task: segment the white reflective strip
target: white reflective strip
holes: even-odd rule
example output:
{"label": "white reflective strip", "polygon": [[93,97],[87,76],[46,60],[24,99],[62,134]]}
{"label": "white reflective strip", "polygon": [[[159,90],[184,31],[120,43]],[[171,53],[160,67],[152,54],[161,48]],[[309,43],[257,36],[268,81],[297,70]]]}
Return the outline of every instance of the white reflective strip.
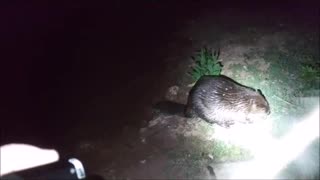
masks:
{"label": "white reflective strip", "polygon": [[72,164],[74,165],[78,179],[84,179],[86,177],[84,168],[82,164],[78,159],[74,158],[70,158],[68,161]]}

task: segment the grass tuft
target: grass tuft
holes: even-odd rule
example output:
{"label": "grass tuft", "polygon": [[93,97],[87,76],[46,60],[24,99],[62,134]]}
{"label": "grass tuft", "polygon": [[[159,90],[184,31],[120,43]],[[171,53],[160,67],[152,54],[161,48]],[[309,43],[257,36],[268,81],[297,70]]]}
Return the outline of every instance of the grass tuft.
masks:
{"label": "grass tuft", "polygon": [[201,50],[197,52],[197,54],[193,57],[192,58],[194,62],[195,65],[193,66],[191,71],[189,73],[192,77],[193,80],[196,81],[202,76],[205,75],[220,75],[223,67],[220,61],[219,60],[219,52],[217,51],[213,51],[212,49],[208,48],[202,48]]}

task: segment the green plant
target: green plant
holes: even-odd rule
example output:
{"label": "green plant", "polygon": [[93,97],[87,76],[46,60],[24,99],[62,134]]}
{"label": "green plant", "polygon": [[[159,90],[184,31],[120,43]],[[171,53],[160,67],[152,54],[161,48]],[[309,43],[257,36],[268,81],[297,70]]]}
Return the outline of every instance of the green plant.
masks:
{"label": "green plant", "polygon": [[222,69],[222,65],[220,61],[219,63],[219,52],[217,51],[212,51],[212,49],[206,48],[202,48],[196,55],[195,57],[192,57],[193,61],[194,61],[195,65],[189,73],[195,81],[199,79],[201,76],[206,75],[220,75]]}
{"label": "green plant", "polygon": [[316,65],[306,64],[304,65],[303,65],[301,69],[302,71],[301,77],[306,80],[312,80],[318,78],[320,78],[320,68],[315,66]]}
{"label": "green plant", "polygon": [[301,67],[301,73],[300,77],[305,81],[305,86],[304,86],[306,89],[313,88],[319,89],[320,75],[320,67],[316,65],[308,64],[303,64]]}

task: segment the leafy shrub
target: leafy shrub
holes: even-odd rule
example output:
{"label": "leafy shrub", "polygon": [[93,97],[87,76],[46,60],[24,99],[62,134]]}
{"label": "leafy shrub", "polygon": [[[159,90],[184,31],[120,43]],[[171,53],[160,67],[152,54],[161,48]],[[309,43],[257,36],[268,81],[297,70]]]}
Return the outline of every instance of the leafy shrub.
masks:
{"label": "leafy shrub", "polygon": [[192,58],[195,64],[191,71],[189,73],[192,77],[194,81],[197,81],[201,76],[206,75],[220,75],[220,74],[222,70],[222,65],[220,61],[218,60],[219,58],[219,52],[217,51],[212,51],[211,49],[207,48],[203,48],[198,52],[197,52],[196,56]]}
{"label": "leafy shrub", "polygon": [[311,80],[317,78],[319,78],[320,76],[320,68],[315,66],[315,65],[306,64],[302,66],[302,72],[301,77],[306,80]]}
{"label": "leafy shrub", "polygon": [[315,64],[317,65],[307,64],[305,64],[301,66],[301,78],[305,81],[307,88],[311,88],[314,87],[318,89],[319,88],[320,76],[320,69],[319,65]]}

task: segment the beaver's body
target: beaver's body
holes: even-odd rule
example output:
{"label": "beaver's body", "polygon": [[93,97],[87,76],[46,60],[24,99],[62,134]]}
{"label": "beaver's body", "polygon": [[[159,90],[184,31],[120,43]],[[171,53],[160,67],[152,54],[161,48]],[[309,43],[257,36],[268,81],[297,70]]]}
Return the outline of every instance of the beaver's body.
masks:
{"label": "beaver's body", "polygon": [[222,126],[227,127],[237,122],[244,123],[249,123],[257,119],[262,117],[266,117],[270,112],[269,104],[261,93],[257,90],[247,87],[241,85],[227,77],[223,76],[202,76],[196,83],[189,93],[188,102],[185,109],[185,115],[188,117],[199,117],[210,123],[215,123]]}

